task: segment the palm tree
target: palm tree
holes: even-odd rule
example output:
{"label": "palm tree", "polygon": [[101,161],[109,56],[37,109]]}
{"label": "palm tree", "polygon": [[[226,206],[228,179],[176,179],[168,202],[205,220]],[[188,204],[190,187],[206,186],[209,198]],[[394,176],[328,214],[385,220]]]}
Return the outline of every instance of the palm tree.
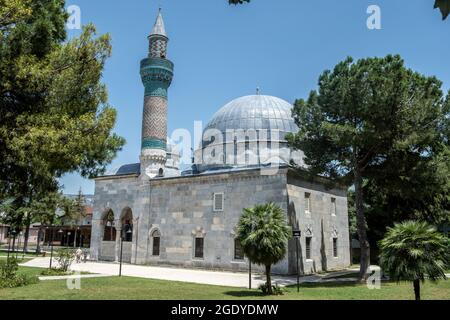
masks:
{"label": "palm tree", "polygon": [[246,256],[254,263],[265,266],[266,272],[268,293],[272,295],[271,270],[271,266],[279,262],[285,257],[287,250],[287,243],[290,236],[290,228],[287,224],[285,212],[278,206],[272,203],[263,205],[259,205],[252,208],[244,209],[244,212],[240,219],[238,226],[238,239]]}
{"label": "palm tree", "polygon": [[396,224],[393,228],[389,228],[386,237],[379,242],[380,250],[380,264],[383,270],[398,282],[403,281],[409,281],[413,282],[415,296],[416,300],[420,300],[420,283],[428,279],[434,282],[442,279],[446,280],[445,271],[450,262],[449,250],[450,248],[450,240],[441,234],[432,226],[425,222],[408,221],[400,224]]}

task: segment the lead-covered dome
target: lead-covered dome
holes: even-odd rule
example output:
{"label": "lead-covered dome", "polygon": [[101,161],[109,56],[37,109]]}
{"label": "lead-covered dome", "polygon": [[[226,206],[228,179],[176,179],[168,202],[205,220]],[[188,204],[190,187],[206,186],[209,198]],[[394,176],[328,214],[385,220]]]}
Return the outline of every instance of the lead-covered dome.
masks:
{"label": "lead-covered dome", "polygon": [[278,130],[285,135],[286,133],[299,131],[292,116],[292,105],[286,101],[276,97],[263,95],[251,95],[236,99],[227,104],[216,113],[206,127],[205,131],[209,129],[217,129],[224,133],[228,130],[233,129],[241,129],[245,130],[252,129],[258,130],[262,129],[271,130]]}
{"label": "lead-covered dome", "polygon": [[200,149],[196,151],[196,162],[200,172],[228,168],[252,167],[270,164],[277,162],[286,164],[292,159],[291,151],[287,145],[286,137],[287,133],[297,133],[298,129],[292,116],[293,105],[277,97],[262,95],[251,95],[236,99],[227,104],[216,113],[203,131],[203,139]]}

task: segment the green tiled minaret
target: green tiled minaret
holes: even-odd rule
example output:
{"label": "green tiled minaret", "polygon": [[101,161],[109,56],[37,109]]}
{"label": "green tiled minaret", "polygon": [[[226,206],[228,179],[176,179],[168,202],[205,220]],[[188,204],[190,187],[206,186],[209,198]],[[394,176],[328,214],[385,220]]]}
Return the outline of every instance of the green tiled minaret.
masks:
{"label": "green tiled minaret", "polygon": [[166,33],[162,15],[160,10],[152,31],[149,37],[149,52],[148,57],[142,60],[140,72],[145,89],[143,114],[141,154],[141,162],[144,166],[143,170],[150,176],[161,175],[161,170],[164,170],[164,166],[166,161],[167,135],[167,123],[168,89],[172,83],[174,65],[171,61],[167,59],[167,45],[169,40]]}

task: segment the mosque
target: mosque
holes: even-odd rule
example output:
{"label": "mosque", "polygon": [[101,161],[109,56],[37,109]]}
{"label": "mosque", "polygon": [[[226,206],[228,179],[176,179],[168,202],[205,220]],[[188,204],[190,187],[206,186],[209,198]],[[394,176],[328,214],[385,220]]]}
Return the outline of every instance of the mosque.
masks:
{"label": "mosque", "polygon": [[[242,97],[232,101],[219,110],[205,128],[202,141],[195,153],[193,164],[188,170],[180,170],[180,151],[168,141],[167,128],[168,92],[174,73],[174,65],[167,57],[168,40],[161,11],[149,37],[149,54],[141,63],[140,73],[145,90],[142,129],[142,149],[139,163],[126,165],[95,180],[95,191],[91,243],[91,258],[100,261],[119,261],[122,247],[122,260],[127,263],[146,265],[160,265],[220,270],[243,271],[248,269],[249,264],[236,237],[236,228],[243,209],[270,202],[277,204],[286,212],[288,222],[295,230],[301,230],[299,265],[302,273],[307,274],[348,267],[350,263],[350,251],[347,194],[346,188],[327,189],[323,177],[308,181],[288,164],[293,160],[302,167],[303,152],[291,152],[284,137],[298,129],[292,116],[293,105],[279,98],[259,94]],[[272,269],[276,274],[293,274],[297,272],[296,239],[288,242],[288,255]],[[263,271],[263,267],[253,266],[254,270]]]}

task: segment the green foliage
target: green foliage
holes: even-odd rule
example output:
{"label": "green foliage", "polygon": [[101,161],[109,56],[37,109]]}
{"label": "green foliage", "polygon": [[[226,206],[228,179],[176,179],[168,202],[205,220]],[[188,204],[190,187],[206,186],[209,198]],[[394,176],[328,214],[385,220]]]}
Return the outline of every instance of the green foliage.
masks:
{"label": "green foliage", "polygon": [[75,259],[75,254],[74,250],[70,249],[61,249],[57,251],[57,253],[56,260],[58,264],[58,269],[62,272],[68,272],[70,267]]}
{"label": "green foliage", "polygon": [[282,288],[277,285],[272,285],[272,291],[270,292],[268,288],[268,284],[266,283],[259,285],[259,290],[265,295],[278,295],[276,296],[284,295],[284,291],[283,288]]}
{"label": "green foliage", "polygon": [[439,8],[442,14],[443,20],[444,20],[447,18],[450,13],[450,0],[436,0],[434,8]]}
{"label": "green foliage", "polygon": [[351,237],[353,238],[357,238],[357,223],[356,219],[355,200],[355,195],[353,190],[349,189],[348,193],[348,206],[349,226],[349,232]]}
{"label": "green foliage", "polygon": [[249,0],[229,0],[229,4],[235,4],[233,5],[242,4],[246,2],[247,2],[247,3],[251,1]]}
{"label": "green foliage", "polygon": [[238,236],[245,254],[252,262],[261,265],[267,265],[276,264],[284,258],[287,248],[287,243],[290,238],[290,227],[287,225],[286,216],[283,210],[275,204],[271,203],[270,204],[260,205],[250,208],[244,209],[244,212],[240,219],[238,226]]}
{"label": "green foliage", "polygon": [[269,293],[272,293],[271,277],[270,272],[272,265],[277,263],[283,259],[286,254],[288,241],[291,236],[291,229],[287,224],[285,212],[278,206],[272,203],[262,205],[258,205],[253,208],[244,209],[244,212],[239,221],[238,226],[238,238],[245,254],[252,262],[259,265],[263,265],[266,267],[267,287]]}
{"label": "green foliage", "polygon": [[407,221],[400,224],[396,224],[394,228],[389,228],[385,238],[380,241],[380,264],[384,272],[388,273],[393,280],[400,281],[410,281],[419,280],[424,281],[428,279],[432,281],[436,281],[440,279],[446,279],[445,275],[446,269],[450,267],[450,240],[441,234],[432,226],[425,222]]}
{"label": "green foliage", "polygon": [[10,257],[7,261],[0,260],[0,288],[14,288],[24,286],[36,282],[36,279],[22,275],[17,273],[18,269],[18,261],[14,257]]}
{"label": "green foliage", "polygon": [[0,278],[12,278],[17,274],[18,268],[18,262],[16,258],[14,257],[10,257],[7,261],[0,260]]}
{"label": "green foliage", "polygon": [[51,269],[46,269],[41,272],[41,275],[44,276],[63,276],[70,275],[73,273],[69,271],[64,271],[60,269],[53,268]]}
{"label": "green foliage", "polygon": [[395,221],[392,217],[408,218],[411,213],[430,219],[448,216],[450,193],[450,172],[448,132],[449,124],[449,104],[441,89],[442,83],[434,77],[427,77],[404,67],[402,57],[389,55],[384,58],[371,58],[354,61],[351,57],[335,66],[334,71],[326,71],[319,77],[319,90],[311,92],[308,99],[295,101],[294,116],[300,133],[287,136],[290,146],[305,151],[305,161],[311,176],[323,175],[335,184],[354,185],[356,218],[361,249],[361,277],[365,273],[368,262],[367,213],[382,212],[388,216],[391,224]]}
{"label": "green foliage", "polygon": [[58,180],[64,173],[76,171],[87,177],[92,177],[102,173],[124,144],[124,140],[112,133],[116,118],[116,111],[109,105],[106,87],[101,81],[104,66],[111,53],[110,35],[97,36],[94,25],[86,25],[78,38],[67,40],[65,24],[68,17],[63,0],[0,0],[0,201],[12,198],[14,202],[14,215],[10,218],[14,224],[29,226],[31,217],[25,218],[22,211],[29,211],[35,199],[41,199],[47,194],[58,190]]}

